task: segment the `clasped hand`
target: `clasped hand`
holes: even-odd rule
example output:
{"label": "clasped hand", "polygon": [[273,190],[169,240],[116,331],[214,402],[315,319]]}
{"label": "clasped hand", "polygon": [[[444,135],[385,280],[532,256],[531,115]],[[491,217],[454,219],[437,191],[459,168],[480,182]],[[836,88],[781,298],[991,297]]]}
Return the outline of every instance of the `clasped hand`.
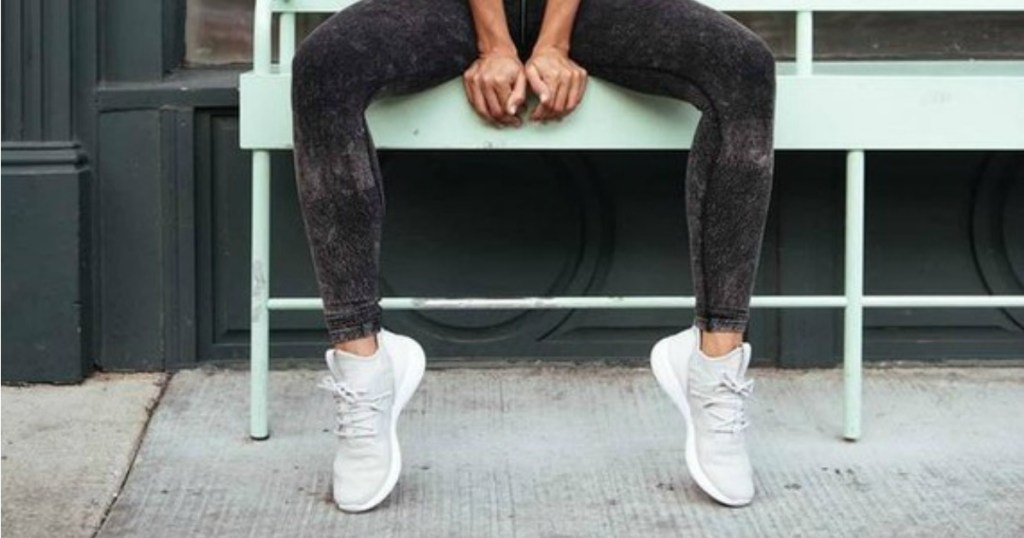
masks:
{"label": "clasped hand", "polygon": [[482,54],[464,73],[463,81],[467,98],[473,108],[484,120],[500,125],[520,126],[523,122],[518,113],[525,106],[527,86],[537,95],[540,101],[528,118],[534,121],[560,120],[574,110],[580,103],[586,86],[587,71],[570,59],[566,50],[555,47],[536,48],[524,66],[515,50],[499,50]]}

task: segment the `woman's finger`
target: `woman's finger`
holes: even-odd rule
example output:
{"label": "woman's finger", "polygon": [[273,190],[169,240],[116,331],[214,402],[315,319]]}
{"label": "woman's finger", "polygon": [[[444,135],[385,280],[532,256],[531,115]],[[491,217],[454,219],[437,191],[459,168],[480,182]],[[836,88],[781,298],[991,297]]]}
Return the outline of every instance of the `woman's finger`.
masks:
{"label": "woman's finger", "polygon": [[512,113],[509,113],[507,105],[510,99],[510,96],[513,90],[514,80],[503,80],[495,84],[495,94],[496,94],[500,111],[500,119],[502,123],[509,124],[515,123]]}
{"label": "woman's finger", "polygon": [[534,108],[529,118],[533,121],[538,121],[543,120],[547,113],[546,105],[543,103],[538,103]]}
{"label": "woman's finger", "polygon": [[546,104],[551,96],[551,90],[541,77],[540,74],[535,65],[530,64],[526,66],[526,74],[532,89],[539,97],[542,104]]}
{"label": "woman's finger", "polygon": [[471,107],[475,108],[473,97],[473,90],[471,84],[471,79],[474,75],[477,63],[474,62],[472,66],[464,72],[462,80],[467,101]]}
{"label": "woman's finger", "polygon": [[526,76],[523,70],[520,70],[517,74],[516,80],[513,88],[508,100],[506,102],[506,112],[512,115],[516,115],[521,105],[525,102],[526,92]]}
{"label": "woman's finger", "polygon": [[582,82],[580,90],[580,102],[582,102],[583,97],[585,94],[589,76],[586,70],[581,67],[582,77]]}
{"label": "woman's finger", "polygon": [[576,108],[580,102],[582,93],[583,77],[581,71],[574,71],[567,104],[567,112],[570,112]]}
{"label": "woman's finger", "polygon": [[505,116],[501,101],[497,93],[497,89],[492,81],[487,81],[482,84],[482,89],[486,104],[488,114],[494,122],[501,122]]}
{"label": "woman's finger", "polygon": [[545,110],[541,118],[542,121],[557,119],[560,114],[558,107],[559,100],[564,91],[564,86],[561,81],[559,75],[555,74],[547,79],[549,88],[551,89],[552,97],[545,107]]}
{"label": "woman's finger", "polygon": [[471,78],[470,82],[473,99],[474,108],[481,117],[485,120],[490,120],[490,119],[484,94],[480,86],[479,77],[476,75]]}
{"label": "woman's finger", "polygon": [[569,95],[571,88],[571,72],[565,71],[559,74],[559,79],[555,102],[553,107],[555,117],[559,118],[565,115]]}

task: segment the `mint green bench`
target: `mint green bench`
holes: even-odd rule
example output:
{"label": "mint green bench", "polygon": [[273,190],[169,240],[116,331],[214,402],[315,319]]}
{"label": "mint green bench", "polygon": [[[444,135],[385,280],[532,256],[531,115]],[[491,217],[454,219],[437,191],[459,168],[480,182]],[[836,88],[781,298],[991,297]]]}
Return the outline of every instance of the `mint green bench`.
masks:
{"label": "mint green bench", "polygon": [[[844,150],[847,155],[844,295],[808,296],[753,296],[752,308],[844,308],[844,438],[854,441],[861,436],[862,318],[864,307],[1024,307],[1024,296],[914,295],[867,296],[863,294],[865,152],[873,150],[1024,150],[1024,61],[869,61],[820,63],[813,60],[813,11],[1024,11],[1021,0],[703,0],[707,4],[727,12],[754,11],[796,12],[796,61],[778,63],[775,145],[778,150]],[[415,95],[378,99],[367,110],[368,123],[378,148],[437,149],[688,149],[700,113],[683,101],[638,93],[592,77],[587,87],[586,103],[563,121],[514,129],[495,129],[479,119],[466,103],[460,79],[455,79]],[[253,193],[252,206],[251,401],[250,434],[255,440],[268,438],[269,313],[273,310],[322,310],[320,298],[270,297],[270,150],[291,150],[290,61],[296,45],[295,14],[302,12],[336,12],[354,0],[256,0],[253,69],[240,75],[240,147],[252,150]],[[386,296],[381,303],[384,309],[599,308],[694,308],[693,296],[645,297],[412,298]],[[277,15],[279,63],[271,62],[271,25]]]}

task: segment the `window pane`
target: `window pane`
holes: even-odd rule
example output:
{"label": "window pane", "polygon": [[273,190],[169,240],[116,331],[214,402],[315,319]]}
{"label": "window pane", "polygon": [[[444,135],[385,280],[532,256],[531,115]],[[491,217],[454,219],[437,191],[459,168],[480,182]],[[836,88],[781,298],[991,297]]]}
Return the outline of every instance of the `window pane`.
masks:
{"label": "window pane", "polygon": [[188,0],[186,7],[186,64],[219,64],[251,61],[253,0]]}
{"label": "window pane", "polygon": [[[820,12],[814,14],[814,44],[815,58],[820,60],[955,59],[1024,59],[1024,13],[946,12]],[[794,58],[795,34],[795,16],[790,13],[763,13],[743,12],[730,15],[763,37],[774,51],[777,59],[790,60]]]}
{"label": "window pane", "polygon": [[[208,65],[251,62],[254,0],[187,0],[186,31],[186,53],[185,64],[190,65]],[[305,13],[297,15],[296,33],[298,42],[320,23],[331,15],[330,13]],[[277,25],[275,20],[272,39],[274,50],[272,58],[276,61]]]}
{"label": "window pane", "polygon": [[[1024,33],[1019,31],[1024,24],[1024,13],[829,13],[823,12],[815,14],[815,54],[818,59],[884,59],[907,58],[925,59],[1024,58]],[[253,0],[187,0],[186,41],[186,65],[209,65],[251,62]],[[793,55],[794,25],[793,15],[788,13],[732,13],[731,15],[766,39],[780,60],[791,59]],[[301,39],[331,14],[300,14],[297,18],[297,40]],[[274,43],[276,49],[276,23]]]}

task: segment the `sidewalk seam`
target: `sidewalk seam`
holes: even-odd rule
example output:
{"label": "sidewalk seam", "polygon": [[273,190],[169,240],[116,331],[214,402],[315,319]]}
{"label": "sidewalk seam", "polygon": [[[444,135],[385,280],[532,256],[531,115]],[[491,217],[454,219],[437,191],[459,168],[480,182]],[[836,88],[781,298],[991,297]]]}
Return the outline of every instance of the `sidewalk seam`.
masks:
{"label": "sidewalk seam", "polygon": [[147,415],[131,452],[128,465],[113,496],[104,509],[103,513],[98,525],[91,535],[91,538],[97,538],[107,521],[109,516],[120,497],[134,468],[137,457],[148,431],[151,421],[165,394],[170,381],[177,373],[167,372],[159,383],[159,390],[156,396],[148,406],[146,410]]}

